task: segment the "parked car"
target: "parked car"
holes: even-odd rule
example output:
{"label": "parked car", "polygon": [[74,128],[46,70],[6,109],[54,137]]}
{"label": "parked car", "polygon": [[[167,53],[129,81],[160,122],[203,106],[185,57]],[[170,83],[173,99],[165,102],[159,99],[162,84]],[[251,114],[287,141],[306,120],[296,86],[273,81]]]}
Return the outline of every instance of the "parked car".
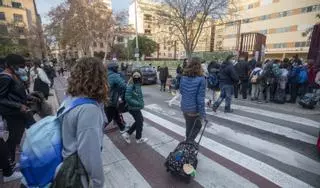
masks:
{"label": "parked car", "polygon": [[148,66],[143,66],[138,69],[141,71],[142,75],[142,84],[156,84],[157,82],[157,74],[156,70],[152,67]]}

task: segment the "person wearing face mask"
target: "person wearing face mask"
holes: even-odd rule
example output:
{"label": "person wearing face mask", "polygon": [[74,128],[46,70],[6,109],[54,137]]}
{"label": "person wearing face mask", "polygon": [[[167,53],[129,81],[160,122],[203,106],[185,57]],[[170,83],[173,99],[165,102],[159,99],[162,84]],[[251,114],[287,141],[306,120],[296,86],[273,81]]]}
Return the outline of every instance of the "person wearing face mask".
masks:
{"label": "person wearing face mask", "polygon": [[22,71],[20,67],[24,66],[25,62],[24,58],[18,55],[14,54],[9,54],[5,59],[5,67],[4,71],[0,75],[0,114],[6,121],[8,126],[9,136],[7,141],[9,150],[9,155],[11,160],[14,161],[15,157],[16,146],[19,145],[24,132],[24,129],[35,123],[30,110],[27,106],[27,100],[30,100],[26,93],[26,89],[23,80],[25,80],[25,76]]}
{"label": "person wearing face mask", "polygon": [[51,82],[48,77],[44,70],[41,68],[40,63],[41,62],[35,62],[34,65],[34,67],[32,67],[30,72],[31,76],[32,77],[34,82],[34,86],[33,91],[37,91],[41,92],[44,96],[46,100],[48,99],[49,95],[50,88]]}
{"label": "person wearing face mask", "polygon": [[219,75],[219,84],[221,91],[221,93],[219,99],[214,103],[213,107],[213,111],[216,112],[216,111],[224,100],[226,100],[225,108],[224,112],[227,113],[232,113],[233,111],[231,108],[232,96],[234,93],[234,84],[239,82],[239,77],[235,70],[234,65],[233,67],[233,62],[235,62],[235,56],[231,55],[227,57],[226,61],[223,62],[220,68]]}
{"label": "person wearing face mask", "polygon": [[148,139],[146,138],[142,138],[143,123],[144,119],[141,111],[144,107],[144,101],[141,86],[142,80],[142,76],[140,72],[138,71],[133,71],[132,78],[130,79],[126,90],[125,99],[128,105],[128,108],[129,112],[133,117],[135,121],[134,123],[129,130],[122,134],[123,139],[129,144],[131,142],[130,139],[130,135],[132,135],[135,131],[136,133],[136,141],[138,144],[143,143],[148,141]]}

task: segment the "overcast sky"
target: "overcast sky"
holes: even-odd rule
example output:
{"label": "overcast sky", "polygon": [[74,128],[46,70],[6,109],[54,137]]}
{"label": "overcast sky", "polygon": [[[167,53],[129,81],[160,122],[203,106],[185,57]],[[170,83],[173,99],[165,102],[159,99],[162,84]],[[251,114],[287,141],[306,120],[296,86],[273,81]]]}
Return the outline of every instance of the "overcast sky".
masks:
{"label": "overcast sky", "polygon": [[[42,18],[42,22],[45,23],[48,21],[46,17],[47,14],[51,8],[56,6],[64,0],[36,0],[38,11],[40,14]],[[120,11],[118,10],[128,9],[130,0],[112,0],[112,7],[114,11]]]}

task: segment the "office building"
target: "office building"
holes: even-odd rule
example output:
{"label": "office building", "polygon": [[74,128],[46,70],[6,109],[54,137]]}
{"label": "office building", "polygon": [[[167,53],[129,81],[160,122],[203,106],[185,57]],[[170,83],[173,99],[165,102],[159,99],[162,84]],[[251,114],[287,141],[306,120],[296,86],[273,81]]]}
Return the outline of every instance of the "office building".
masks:
{"label": "office building", "polygon": [[266,51],[265,49],[266,58],[278,58],[291,57],[297,54],[301,57],[305,59],[309,49],[310,42],[308,41],[308,37],[304,37],[302,34],[307,28],[311,27],[320,21],[320,19],[316,19],[316,15],[320,13],[320,0],[235,0],[236,12],[231,20],[224,24],[218,24],[215,28],[215,50],[226,50],[237,51],[238,49],[239,38],[240,34],[254,32],[265,34],[267,38],[266,43]]}

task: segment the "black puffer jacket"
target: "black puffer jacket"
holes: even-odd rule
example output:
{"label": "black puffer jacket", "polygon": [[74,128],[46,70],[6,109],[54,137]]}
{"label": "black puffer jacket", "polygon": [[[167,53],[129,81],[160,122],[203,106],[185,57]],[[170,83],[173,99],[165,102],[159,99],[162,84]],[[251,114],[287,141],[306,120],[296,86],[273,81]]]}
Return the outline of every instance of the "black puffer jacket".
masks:
{"label": "black puffer jacket", "polygon": [[24,84],[20,81],[16,79],[12,79],[14,78],[10,75],[9,75],[2,73],[1,72],[0,77],[0,114],[3,115],[11,115],[20,114],[20,110],[22,105],[26,103],[27,99],[27,95],[26,93]]}
{"label": "black puffer jacket", "polygon": [[239,78],[232,63],[224,61],[221,65],[219,73],[219,79],[220,87],[223,87],[225,85],[232,85],[238,82],[239,82]]}
{"label": "black puffer jacket", "polygon": [[235,68],[237,73],[238,73],[240,81],[241,80],[247,80],[249,79],[249,75],[250,67],[248,62],[246,61],[240,61],[236,64]]}

